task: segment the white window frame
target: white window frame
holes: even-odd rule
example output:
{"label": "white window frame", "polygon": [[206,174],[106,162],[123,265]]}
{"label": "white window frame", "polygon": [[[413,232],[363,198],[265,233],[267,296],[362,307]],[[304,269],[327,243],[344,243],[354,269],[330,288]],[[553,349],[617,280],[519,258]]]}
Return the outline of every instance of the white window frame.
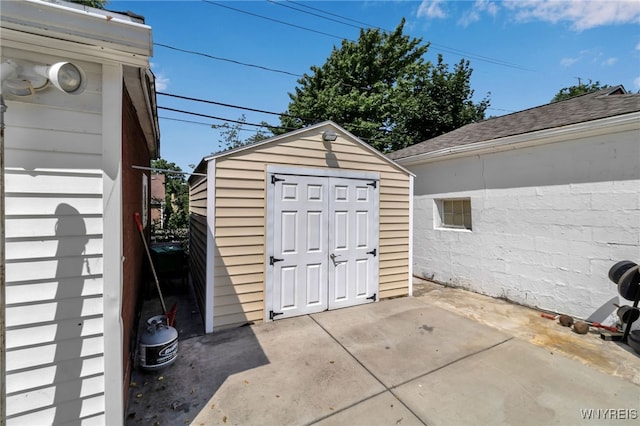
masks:
{"label": "white window frame", "polygon": [[[438,229],[453,230],[472,231],[473,226],[471,199],[470,197],[458,197],[456,198],[451,198],[435,199],[434,213],[434,218],[435,222],[434,227]],[[462,212],[457,214],[462,216],[462,225],[455,225],[453,220],[447,220],[445,216],[449,214],[445,211],[447,205],[455,203],[456,202],[462,202]],[[468,213],[465,208],[466,201],[468,204]],[[457,213],[449,213],[454,215]],[[466,218],[468,215],[468,223]]]}

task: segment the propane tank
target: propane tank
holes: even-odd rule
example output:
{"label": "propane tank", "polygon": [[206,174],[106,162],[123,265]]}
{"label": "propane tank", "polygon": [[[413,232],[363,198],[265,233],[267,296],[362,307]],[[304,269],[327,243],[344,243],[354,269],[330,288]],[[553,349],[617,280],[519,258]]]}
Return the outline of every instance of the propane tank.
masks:
{"label": "propane tank", "polygon": [[148,319],[146,331],[141,335],[139,343],[139,359],[140,367],[147,370],[154,370],[163,368],[171,364],[177,359],[178,347],[178,333],[176,329],[168,325],[168,321],[166,315],[158,315]]}

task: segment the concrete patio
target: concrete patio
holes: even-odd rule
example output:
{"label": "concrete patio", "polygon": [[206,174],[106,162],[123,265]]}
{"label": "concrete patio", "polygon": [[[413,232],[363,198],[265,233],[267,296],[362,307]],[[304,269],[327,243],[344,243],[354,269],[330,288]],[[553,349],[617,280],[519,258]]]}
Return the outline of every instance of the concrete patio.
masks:
{"label": "concrete patio", "polygon": [[541,317],[539,312],[499,300],[416,280],[415,296],[240,328],[181,340],[177,362],[162,371],[134,373],[127,414],[127,425],[234,424],[246,425],[315,424],[407,425],[416,424],[637,424],[640,408],[640,357],[626,346],[602,340],[597,330],[582,336]]}

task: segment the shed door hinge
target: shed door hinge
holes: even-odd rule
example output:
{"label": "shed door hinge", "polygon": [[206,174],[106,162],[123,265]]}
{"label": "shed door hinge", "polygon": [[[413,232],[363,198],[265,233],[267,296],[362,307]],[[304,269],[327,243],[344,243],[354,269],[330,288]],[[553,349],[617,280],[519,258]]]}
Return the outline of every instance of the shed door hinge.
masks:
{"label": "shed door hinge", "polygon": [[372,186],[374,189],[377,188],[377,181],[373,181],[369,183],[367,183],[368,186]]}
{"label": "shed door hinge", "polygon": [[271,175],[271,183],[274,184],[275,184],[280,181],[284,181],[286,179],[279,178],[275,175]]}
{"label": "shed door hinge", "polygon": [[274,310],[270,310],[269,313],[269,318],[270,320],[274,320],[274,317],[278,315],[282,315],[283,314],[282,312],[278,313],[273,311]]}
{"label": "shed door hinge", "polygon": [[374,256],[375,258],[377,255],[377,250],[375,247],[374,249],[366,253],[366,254],[370,254]]}
{"label": "shed door hinge", "polygon": [[377,299],[377,293],[374,293],[373,295],[367,298],[367,300],[372,300],[374,303]]}
{"label": "shed door hinge", "polygon": [[273,265],[277,262],[283,261],[285,259],[280,259],[273,257],[275,256],[270,256],[270,258],[269,262],[270,266],[275,266]]}

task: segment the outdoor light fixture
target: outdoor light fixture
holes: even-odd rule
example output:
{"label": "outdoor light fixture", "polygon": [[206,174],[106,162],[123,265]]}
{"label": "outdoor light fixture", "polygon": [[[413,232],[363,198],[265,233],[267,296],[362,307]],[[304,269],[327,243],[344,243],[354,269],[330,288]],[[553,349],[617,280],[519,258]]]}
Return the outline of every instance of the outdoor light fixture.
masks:
{"label": "outdoor light fixture", "polygon": [[59,62],[52,65],[46,65],[25,61],[8,59],[0,64],[0,73],[2,85],[2,91],[7,92],[16,96],[27,96],[32,95],[37,91],[45,89],[50,84],[65,93],[70,94],[78,94],[83,92],[86,85],[86,78],[82,69],[76,65],[70,62]]}
{"label": "outdoor light fixture", "polygon": [[337,133],[333,131],[324,131],[322,135],[323,141],[335,141],[337,138]]}

